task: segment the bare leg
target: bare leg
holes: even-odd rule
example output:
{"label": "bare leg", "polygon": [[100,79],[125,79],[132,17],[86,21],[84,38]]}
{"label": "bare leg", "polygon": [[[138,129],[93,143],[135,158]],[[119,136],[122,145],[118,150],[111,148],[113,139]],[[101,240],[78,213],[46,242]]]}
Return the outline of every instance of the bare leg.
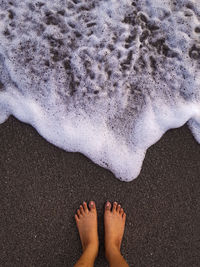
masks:
{"label": "bare leg", "polygon": [[105,251],[106,257],[109,263],[110,267],[128,267],[127,263],[121,254],[120,249],[123,236],[124,232],[125,225],[126,215],[120,205],[119,205],[115,202],[113,203],[113,207],[111,212],[111,203],[107,201],[105,208],[104,218],[105,230]]}
{"label": "bare leg", "polygon": [[75,267],[93,267],[96,258],[98,253],[99,244],[97,226],[97,213],[95,203],[92,201],[90,201],[89,206],[90,210],[88,209],[87,204],[86,202],[83,203],[77,211],[75,218],[81,241],[83,250],[83,254],[75,265]]}

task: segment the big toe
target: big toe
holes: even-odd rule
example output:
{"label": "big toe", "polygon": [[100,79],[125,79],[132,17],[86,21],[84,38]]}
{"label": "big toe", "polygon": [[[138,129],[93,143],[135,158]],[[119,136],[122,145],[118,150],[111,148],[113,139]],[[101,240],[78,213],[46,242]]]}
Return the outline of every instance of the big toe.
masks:
{"label": "big toe", "polygon": [[94,201],[90,201],[89,203],[89,207],[91,211],[96,211],[96,205]]}
{"label": "big toe", "polygon": [[107,212],[111,210],[111,204],[108,200],[105,205],[105,212]]}

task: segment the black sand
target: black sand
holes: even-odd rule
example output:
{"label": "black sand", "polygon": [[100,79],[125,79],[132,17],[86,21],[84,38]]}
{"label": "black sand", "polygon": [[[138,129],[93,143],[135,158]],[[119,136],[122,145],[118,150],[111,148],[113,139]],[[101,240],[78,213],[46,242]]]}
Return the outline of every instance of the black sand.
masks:
{"label": "black sand", "polygon": [[84,199],[88,201],[92,199],[96,201],[99,214],[99,229],[101,250],[95,266],[102,267],[107,266],[103,253],[103,206],[106,200],[119,201],[127,212],[127,221],[122,251],[130,266],[141,267],[172,267],[176,266],[185,267],[195,267],[200,266],[200,148],[185,125],[179,129],[169,131],[159,142],[148,150],[140,176],[131,183],[125,183],[115,179],[112,173],[96,165],[79,153],[68,153],[48,143],[31,127],[22,123],[11,117],[8,121],[0,126],[0,266],[18,267],[45,266],[53,267],[66,266],[72,266],[80,256],[81,247],[74,219],[74,213]]}

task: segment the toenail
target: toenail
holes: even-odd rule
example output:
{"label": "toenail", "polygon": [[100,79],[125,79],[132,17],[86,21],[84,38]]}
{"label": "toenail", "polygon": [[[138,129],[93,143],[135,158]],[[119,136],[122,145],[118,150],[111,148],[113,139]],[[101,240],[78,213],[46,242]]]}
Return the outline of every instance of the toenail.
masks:
{"label": "toenail", "polygon": [[106,205],[105,209],[106,208],[108,210],[110,210],[111,206],[110,202],[107,202]]}
{"label": "toenail", "polygon": [[117,202],[112,203],[115,205],[117,205]]}
{"label": "toenail", "polygon": [[94,205],[94,202],[92,201],[91,200],[90,204],[93,208]]}

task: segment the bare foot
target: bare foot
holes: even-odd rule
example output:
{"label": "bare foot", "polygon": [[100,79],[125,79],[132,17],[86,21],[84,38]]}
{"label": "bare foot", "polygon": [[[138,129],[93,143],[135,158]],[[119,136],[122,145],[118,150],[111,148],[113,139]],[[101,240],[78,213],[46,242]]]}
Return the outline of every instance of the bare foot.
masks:
{"label": "bare foot", "polygon": [[97,226],[97,213],[96,206],[94,201],[90,201],[89,206],[90,209],[88,209],[87,203],[83,201],[83,205],[80,205],[80,207],[77,211],[77,213],[75,216],[75,218],[81,241],[83,250],[83,253],[86,249],[90,249],[94,255],[95,257],[96,255],[97,257],[99,244]]}
{"label": "bare foot", "polygon": [[126,216],[122,207],[115,202],[113,203],[113,207],[111,211],[111,203],[107,202],[105,206],[104,220],[105,230],[105,247],[107,257],[108,255],[113,249],[116,250],[116,249],[120,251],[121,244],[124,232]]}

